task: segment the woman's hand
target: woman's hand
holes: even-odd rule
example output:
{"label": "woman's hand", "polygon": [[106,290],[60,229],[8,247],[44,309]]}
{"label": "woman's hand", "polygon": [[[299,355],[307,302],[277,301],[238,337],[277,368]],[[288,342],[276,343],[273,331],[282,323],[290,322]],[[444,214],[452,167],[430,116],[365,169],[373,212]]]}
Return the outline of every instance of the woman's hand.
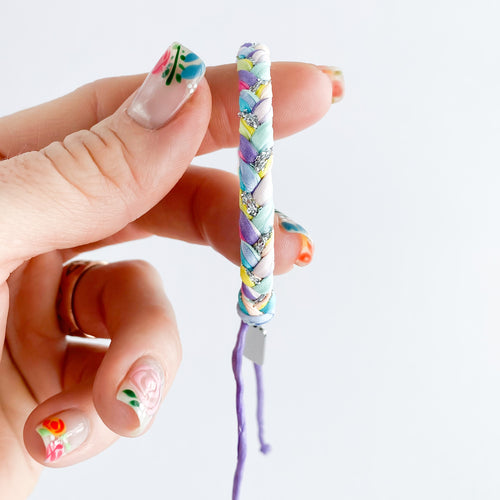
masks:
{"label": "woman's hand", "polygon": [[[102,80],[86,86],[58,100],[0,119],[0,258],[0,344],[3,348],[0,366],[0,489],[12,498],[25,498],[36,482],[42,463],[63,467],[95,455],[119,437],[141,434],[149,427],[158,404],[170,387],[180,362],[181,350],[174,315],[156,272],[142,261],[125,262],[93,267],[83,275],[75,291],[73,310],[81,329],[95,336],[113,339],[108,350],[68,340],[59,328],[55,307],[64,262],[83,251],[154,234],[211,246],[235,263],[239,260],[238,211],[238,177],[219,170],[188,166],[194,156],[238,144],[238,81],[235,65],[210,68],[194,94],[165,126],[143,127],[129,116],[134,90],[142,84],[143,75]],[[275,63],[273,67],[275,137],[282,137],[300,130],[322,118],[332,101],[332,79],[316,66],[296,63]],[[276,272],[286,272],[297,260],[303,245],[300,235],[276,228]],[[134,400],[143,397],[151,405],[141,414]],[[157,393],[144,396],[153,386]]]}

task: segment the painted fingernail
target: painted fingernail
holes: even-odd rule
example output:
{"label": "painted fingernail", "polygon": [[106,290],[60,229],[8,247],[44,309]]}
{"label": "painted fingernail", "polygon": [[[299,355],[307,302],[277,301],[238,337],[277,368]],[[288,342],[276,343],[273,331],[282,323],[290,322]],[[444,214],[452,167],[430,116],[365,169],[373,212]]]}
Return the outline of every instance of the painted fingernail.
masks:
{"label": "painted fingernail", "polygon": [[52,416],[44,420],[36,427],[36,431],[41,437],[45,446],[45,463],[51,463],[56,462],[62,457],[70,453],[83,444],[87,438],[89,433],[89,424],[87,419],[83,413],[77,410],[68,410]]}
{"label": "painted fingernail", "polygon": [[142,126],[151,129],[158,129],[167,123],[195,91],[199,82],[205,73],[205,64],[197,55],[181,44],[174,42],[166,51],[144,81],[127,112],[129,116]]}
{"label": "painted fingernail", "polygon": [[128,405],[135,411],[139,423],[133,435],[140,435],[147,427],[159,408],[162,397],[165,380],[163,369],[153,358],[146,357],[140,359],[132,366],[120,387],[116,396],[118,400]]}
{"label": "painted fingernail", "polygon": [[279,220],[279,224],[281,228],[290,233],[295,233],[299,235],[301,239],[301,249],[296,261],[295,264],[302,267],[308,265],[312,260],[314,252],[314,246],[313,242],[305,228],[278,210],[275,210]]}
{"label": "painted fingernail", "polygon": [[332,66],[317,66],[321,71],[329,77],[332,83],[332,103],[338,102],[343,98],[344,94],[344,77],[342,72],[339,68]]}

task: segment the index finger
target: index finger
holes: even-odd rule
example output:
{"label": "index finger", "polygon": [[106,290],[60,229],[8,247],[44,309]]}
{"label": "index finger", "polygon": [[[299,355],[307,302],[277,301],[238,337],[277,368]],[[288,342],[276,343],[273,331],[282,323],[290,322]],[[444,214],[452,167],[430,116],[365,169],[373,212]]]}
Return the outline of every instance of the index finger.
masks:
{"label": "index finger", "polygon": [[[86,85],[63,97],[0,119],[0,160],[29,151],[38,150],[55,141],[60,141],[73,132],[88,129],[114,112],[132,92],[138,88],[146,75],[134,75],[102,79]],[[273,64],[272,71],[274,95],[274,129],[276,138],[285,137],[308,127],[320,119],[329,110],[335,86],[330,75],[319,67],[303,63],[278,62]],[[212,94],[212,114],[207,132],[198,152],[204,154],[222,148],[233,147],[238,144],[238,121],[234,119],[238,111],[238,78],[235,63],[208,68],[206,75]]]}

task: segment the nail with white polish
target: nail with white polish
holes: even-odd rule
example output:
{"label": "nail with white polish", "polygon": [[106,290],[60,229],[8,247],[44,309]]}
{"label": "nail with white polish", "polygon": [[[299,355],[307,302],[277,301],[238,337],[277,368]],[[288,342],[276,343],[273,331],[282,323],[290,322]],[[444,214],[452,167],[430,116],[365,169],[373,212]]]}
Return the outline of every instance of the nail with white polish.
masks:
{"label": "nail with white polish", "polygon": [[198,84],[205,72],[205,64],[197,55],[181,44],[174,42],[166,51],[141,86],[127,111],[128,115],[143,127],[150,129],[159,129],[168,122],[196,90]]}
{"label": "nail with white polish", "polygon": [[162,367],[153,359],[149,357],[145,357],[138,360],[129,371],[119,389],[116,396],[118,400],[126,404],[132,408],[136,414],[138,419],[138,425],[133,435],[139,435],[146,429],[159,408],[163,393],[165,384],[165,377]]}
{"label": "nail with white polish", "polygon": [[70,453],[83,444],[89,435],[89,424],[87,418],[81,411],[75,410],[66,410],[43,420],[35,429],[42,439],[45,447],[45,463],[51,463],[56,462],[62,457]]}

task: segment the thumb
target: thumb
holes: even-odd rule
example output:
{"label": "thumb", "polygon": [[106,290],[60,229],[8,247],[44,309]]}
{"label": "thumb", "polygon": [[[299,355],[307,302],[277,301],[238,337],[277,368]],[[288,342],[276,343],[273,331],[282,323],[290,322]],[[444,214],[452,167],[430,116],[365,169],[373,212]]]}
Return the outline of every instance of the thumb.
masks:
{"label": "thumb", "polygon": [[199,148],[209,122],[211,103],[208,85],[203,78],[205,66],[198,56],[182,45],[175,43],[170,46],[141,86],[116,112],[90,129],[73,133],[60,142],[54,142],[38,152],[30,152],[0,162],[0,265],[10,271],[22,261],[47,251],[77,246],[110,236],[147,211],[166,195],[182,175]]}

